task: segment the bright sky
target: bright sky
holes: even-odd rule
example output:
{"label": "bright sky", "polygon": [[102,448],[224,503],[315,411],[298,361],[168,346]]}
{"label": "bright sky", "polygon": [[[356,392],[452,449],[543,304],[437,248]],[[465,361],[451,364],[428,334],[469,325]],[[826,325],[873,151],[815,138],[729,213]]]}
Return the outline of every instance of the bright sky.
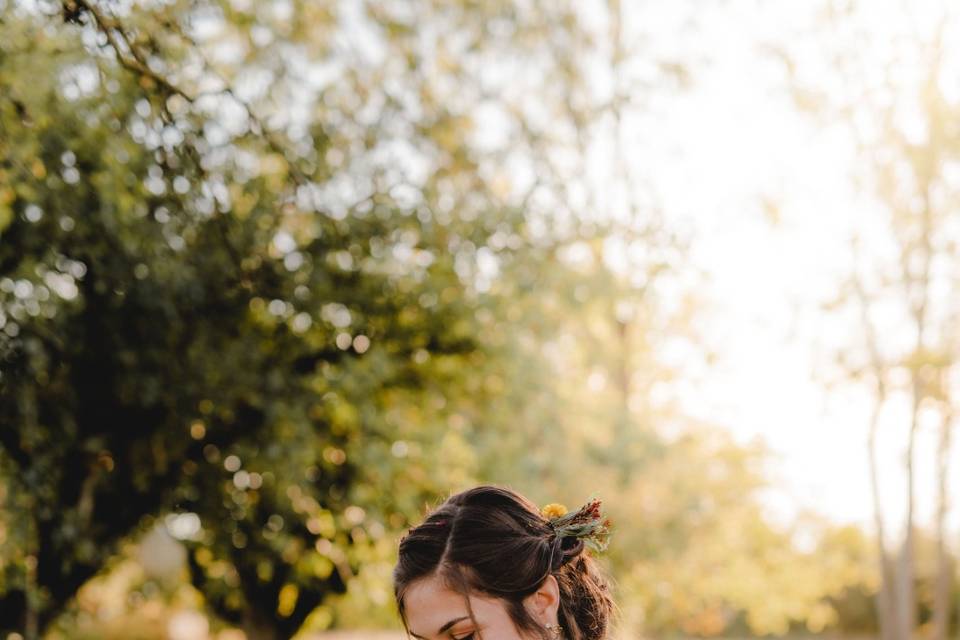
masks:
{"label": "bright sky", "polygon": [[[788,518],[807,507],[838,521],[861,523],[872,528],[872,511],[865,441],[870,405],[868,398],[826,393],[815,377],[818,359],[817,341],[828,340],[836,329],[815,305],[835,292],[850,259],[846,239],[858,213],[868,219],[870,214],[852,193],[848,173],[852,160],[851,150],[839,133],[815,127],[789,104],[778,65],[758,53],[758,42],[786,38],[798,18],[798,8],[773,3],[740,2],[702,21],[701,46],[710,53],[710,63],[695,75],[695,89],[676,100],[657,127],[643,132],[644,155],[668,159],[649,168],[669,214],[689,224],[696,234],[691,259],[710,274],[704,334],[722,358],[689,393],[684,405],[689,412],[730,429],[742,442],[761,436],[778,455],[770,470],[778,489],[767,498],[772,515]],[[903,514],[902,444],[909,422],[894,410],[883,427],[881,475],[889,526],[895,529]],[[918,453],[918,523],[930,524],[934,506],[935,431],[922,430]],[[782,222],[773,226],[762,211],[761,195],[778,203]],[[951,484],[960,500],[960,470],[955,463]],[[951,527],[960,530],[960,508],[954,510]]]}

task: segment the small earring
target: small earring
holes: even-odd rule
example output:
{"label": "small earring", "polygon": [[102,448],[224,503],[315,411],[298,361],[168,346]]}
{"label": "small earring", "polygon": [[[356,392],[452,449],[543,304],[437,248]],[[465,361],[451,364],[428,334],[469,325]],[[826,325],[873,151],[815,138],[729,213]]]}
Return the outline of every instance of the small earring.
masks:
{"label": "small earring", "polygon": [[551,632],[554,638],[558,639],[558,640],[562,638],[562,629],[559,625],[555,626],[551,623],[547,623],[546,626],[547,630]]}

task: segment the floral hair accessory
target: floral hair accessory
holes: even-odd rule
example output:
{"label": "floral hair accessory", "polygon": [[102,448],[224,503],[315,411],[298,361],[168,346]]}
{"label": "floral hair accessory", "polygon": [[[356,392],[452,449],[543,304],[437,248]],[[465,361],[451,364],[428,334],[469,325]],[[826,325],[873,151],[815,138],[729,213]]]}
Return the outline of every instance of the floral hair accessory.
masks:
{"label": "floral hair accessory", "polygon": [[556,503],[551,503],[546,505],[542,508],[541,513],[546,519],[550,520],[565,516],[568,512],[567,507],[562,504]]}
{"label": "floral hair accessory", "polygon": [[598,553],[603,551],[608,547],[611,530],[611,520],[602,514],[600,499],[593,499],[573,513],[568,513],[567,509],[562,505],[554,503],[547,505],[541,511],[558,538],[571,537],[582,539],[587,547]]}

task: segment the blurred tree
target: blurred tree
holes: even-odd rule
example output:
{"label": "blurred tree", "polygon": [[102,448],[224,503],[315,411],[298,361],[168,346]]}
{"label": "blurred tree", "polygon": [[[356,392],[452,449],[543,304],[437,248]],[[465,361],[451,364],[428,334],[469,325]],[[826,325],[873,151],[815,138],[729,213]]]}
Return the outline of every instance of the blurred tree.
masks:
{"label": "blurred tree", "polygon": [[[356,470],[341,448],[358,426],[337,398],[338,363],[352,359],[369,361],[367,387],[419,388],[424,384],[421,356],[471,353],[470,307],[452,259],[468,267],[472,257],[455,252],[444,258],[453,224],[437,232],[417,207],[376,189],[346,209],[318,210],[319,189],[336,179],[327,174],[325,138],[310,144],[302,167],[284,157],[286,141],[265,129],[247,106],[216,121],[203,111],[209,104],[160,73],[193,50],[163,49],[164,38],[177,35],[170,8],[119,18],[93,3],[64,3],[65,28],[17,8],[3,21],[2,53],[2,238],[2,437],[8,508],[29,516],[8,521],[17,530],[4,541],[17,549],[4,567],[2,628],[21,629],[32,639],[51,623],[69,599],[149,514],[197,508],[205,543],[191,554],[193,576],[216,610],[227,617],[243,609],[251,637],[289,637],[326,593],[344,588],[333,543],[350,545],[351,510],[343,501]],[[244,105],[226,88],[214,109]],[[322,519],[333,508],[343,512],[347,531]],[[419,302],[436,289],[448,293],[433,309]],[[208,568],[228,561],[227,581],[215,579]],[[474,252],[486,233],[481,228],[465,235]],[[240,454],[265,470],[261,475],[241,467]]]}
{"label": "blurred tree", "polygon": [[[949,456],[957,402],[958,346],[953,328],[960,312],[951,295],[956,289],[956,215],[951,205],[960,187],[953,168],[960,157],[960,139],[954,125],[959,104],[943,79],[955,71],[953,44],[959,17],[954,8],[935,4],[921,15],[893,4],[880,22],[866,3],[825,3],[795,47],[780,45],[774,47],[787,69],[791,91],[799,104],[821,122],[842,128],[858,159],[852,171],[864,216],[851,232],[851,273],[827,307],[848,321],[845,341],[832,346],[831,384],[854,384],[866,389],[874,402],[867,444],[873,493],[878,565],[883,578],[877,592],[876,607],[882,638],[910,639],[918,624],[916,545],[917,476],[924,464],[916,447],[923,421],[930,420],[939,432],[938,457],[929,464],[937,470],[938,503],[934,524],[940,543],[933,638],[946,639],[953,606],[950,596],[955,569],[951,566],[947,536]],[[883,427],[901,401],[907,403],[904,463],[906,487],[904,534],[897,553],[891,554],[883,507],[891,498],[881,494],[877,444]],[[815,40],[816,57],[801,48]]]}
{"label": "blurred tree", "polygon": [[[384,621],[394,537],[435,496],[478,480],[510,482],[541,499],[582,498],[584,477],[612,504],[621,530],[610,558],[637,613],[635,630],[719,633],[743,612],[752,631],[776,631],[803,617],[829,623],[822,597],[836,585],[790,549],[789,535],[765,523],[752,497],[760,487],[759,452],[733,445],[684,416],[672,379],[704,357],[689,322],[695,305],[683,267],[684,241],[669,229],[641,171],[639,124],[654,87],[683,87],[691,62],[639,44],[657,35],[620,3],[193,1],[120,5],[74,0],[15,9],[0,27],[0,151],[0,281],[4,509],[32,517],[3,519],[10,556],[0,588],[7,604],[28,603],[26,618],[5,621],[35,637],[125,538],[165,515],[169,530],[187,543],[191,579],[213,612],[257,638],[290,637],[316,613]],[[360,584],[366,592],[331,614],[329,595]],[[771,574],[783,596],[767,598]]]}
{"label": "blurred tree", "polygon": [[[455,386],[435,389],[428,406],[408,407],[391,399],[381,416],[399,438],[389,451],[381,451],[376,465],[391,486],[410,486],[401,478],[420,461],[437,460],[434,469],[418,473],[427,482],[403,508],[416,514],[435,485],[445,492],[479,480],[511,483],[542,502],[584,498],[585,483],[608,499],[622,528],[609,559],[618,576],[637,574],[637,579],[621,581],[631,632],[666,632],[679,628],[706,635],[724,632],[739,613],[748,619],[743,631],[774,633],[805,622],[818,631],[836,620],[829,599],[843,579],[857,584],[850,571],[832,576],[793,548],[792,536],[763,520],[756,496],[764,485],[759,468],[763,453],[739,447],[686,416],[673,380],[709,362],[690,323],[696,304],[684,265],[684,242],[663,221],[654,193],[635,172],[640,159],[629,153],[639,105],[647,104],[647,87],[636,78],[638,49],[637,17],[628,20],[618,3],[590,4],[590,22],[573,6],[558,2],[531,15],[516,5],[509,16],[498,16],[495,2],[485,22],[453,2],[434,12],[426,2],[402,19],[385,3],[375,5],[377,21],[397,20],[385,64],[393,68],[416,52],[410,72],[445,109],[461,108],[496,125],[476,170],[481,176],[509,166],[507,201],[522,203],[526,224],[514,235],[495,234],[491,240],[524,245],[526,253],[498,260],[487,305],[478,314],[477,338],[487,347],[470,358],[470,376]],[[541,72],[532,78],[517,72],[501,59],[519,59]],[[663,584],[672,585],[682,606],[661,606]],[[463,47],[431,40],[434,26]],[[685,65],[666,66],[662,82],[671,73],[684,80]],[[439,70],[422,76],[420,63]],[[497,128],[514,133],[498,141]],[[743,574],[752,576],[748,587],[739,582]],[[604,170],[592,173],[591,161]]]}

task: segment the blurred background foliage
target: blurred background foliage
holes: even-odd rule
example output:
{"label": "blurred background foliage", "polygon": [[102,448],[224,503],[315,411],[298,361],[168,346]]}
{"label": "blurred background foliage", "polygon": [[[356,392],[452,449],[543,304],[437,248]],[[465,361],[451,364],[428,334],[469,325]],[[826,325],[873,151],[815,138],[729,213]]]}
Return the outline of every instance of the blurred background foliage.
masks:
{"label": "blurred background foliage", "polygon": [[[618,528],[606,564],[616,578],[623,637],[877,632],[872,600],[880,584],[870,533],[808,514],[788,527],[765,518],[758,496],[768,487],[766,448],[737,444],[723,429],[686,415],[671,387],[681,374],[669,348],[709,365],[712,356],[697,339],[697,275],[684,268],[687,236],[667,223],[653,189],[633,170],[618,136],[623,105],[643,105],[686,88],[698,60],[650,57],[640,73],[615,73],[611,86],[597,85],[596,65],[617,71],[644,54],[644,40],[625,36],[618,2],[606,6],[608,30],[588,23],[573,2],[324,2],[293,0],[0,2],[0,630],[25,638],[281,638],[328,629],[397,629],[389,580],[397,537],[446,493],[483,480],[512,485],[541,503],[603,497]],[[919,533],[917,586],[923,620],[932,606],[935,538]],[[594,176],[592,157],[608,152],[615,175]]]}

